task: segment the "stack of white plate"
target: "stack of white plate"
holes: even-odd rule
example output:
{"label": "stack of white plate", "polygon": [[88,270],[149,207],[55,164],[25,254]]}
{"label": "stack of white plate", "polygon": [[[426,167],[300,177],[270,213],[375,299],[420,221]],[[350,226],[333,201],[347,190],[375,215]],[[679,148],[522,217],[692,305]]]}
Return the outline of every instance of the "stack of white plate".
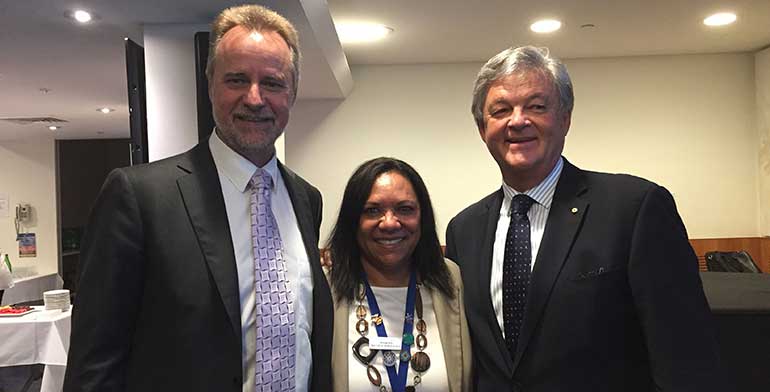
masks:
{"label": "stack of white plate", "polygon": [[43,293],[44,300],[45,310],[55,310],[68,311],[70,308],[70,291],[65,289],[60,290],[55,290],[47,291]]}

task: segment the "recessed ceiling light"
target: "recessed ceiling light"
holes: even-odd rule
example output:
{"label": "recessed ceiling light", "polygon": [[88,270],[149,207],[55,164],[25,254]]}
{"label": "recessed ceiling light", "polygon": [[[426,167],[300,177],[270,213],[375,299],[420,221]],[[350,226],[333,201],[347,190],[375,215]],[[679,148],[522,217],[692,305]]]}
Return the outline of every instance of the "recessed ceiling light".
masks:
{"label": "recessed ceiling light", "polygon": [[72,13],[72,17],[77,21],[84,24],[89,22],[93,19],[92,14],[84,10],[76,10]]}
{"label": "recessed ceiling light", "polygon": [[114,111],[114,109],[106,107],[101,108],[97,109],[97,111],[102,112],[100,113],[106,114],[110,113]]}
{"label": "recessed ceiling light", "polygon": [[540,33],[550,33],[560,29],[561,25],[561,21],[550,19],[540,20],[535,22],[531,24],[530,28],[533,32]]}
{"label": "recessed ceiling light", "polygon": [[731,24],[736,21],[737,17],[736,14],[728,12],[721,12],[723,13],[718,13],[711,15],[703,20],[703,24],[710,26],[722,26],[726,25]]}
{"label": "recessed ceiling light", "polygon": [[48,127],[49,130],[54,131],[55,131],[61,128],[62,127],[52,125]]}
{"label": "recessed ceiling light", "polygon": [[340,40],[344,44],[370,42],[376,41],[382,39],[386,36],[394,31],[392,28],[383,25],[371,23],[337,23],[335,27]]}

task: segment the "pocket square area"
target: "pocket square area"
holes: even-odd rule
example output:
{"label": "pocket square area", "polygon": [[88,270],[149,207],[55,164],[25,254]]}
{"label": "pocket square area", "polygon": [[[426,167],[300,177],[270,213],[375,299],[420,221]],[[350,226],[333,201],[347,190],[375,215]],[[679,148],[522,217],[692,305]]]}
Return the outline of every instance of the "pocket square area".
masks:
{"label": "pocket square area", "polygon": [[583,272],[579,272],[571,278],[574,280],[579,280],[588,279],[604,275],[608,273],[613,272],[624,270],[624,268],[619,266],[609,266],[607,267],[599,267],[599,268]]}

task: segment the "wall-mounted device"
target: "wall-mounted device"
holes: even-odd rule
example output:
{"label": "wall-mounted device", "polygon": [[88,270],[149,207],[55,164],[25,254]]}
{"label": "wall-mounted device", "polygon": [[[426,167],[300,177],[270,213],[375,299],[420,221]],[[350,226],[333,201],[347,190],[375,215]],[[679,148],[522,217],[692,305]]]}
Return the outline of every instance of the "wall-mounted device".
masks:
{"label": "wall-mounted device", "polygon": [[31,205],[26,203],[16,205],[16,210],[15,225],[17,236],[17,242],[20,236],[24,231],[21,227],[31,222],[32,216],[32,209]]}
{"label": "wall-mounted device", "polygon": [[28,223],[31,219],[31,206],[28,204],[18,204],[16,207],[16,220],[20,223]]}

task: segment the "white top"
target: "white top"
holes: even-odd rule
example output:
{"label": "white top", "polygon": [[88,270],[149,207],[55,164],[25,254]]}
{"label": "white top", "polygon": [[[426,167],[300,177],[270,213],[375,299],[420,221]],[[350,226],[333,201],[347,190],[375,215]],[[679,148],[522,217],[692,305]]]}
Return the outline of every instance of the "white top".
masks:
{"label": "white top", "polygon": [[490,282],[490,290],[493,306],[500,329],[504,335],[503,302],[502,287],[505,246],[510,220],[510,209],[513,196],[523,193],[535,200],[527,214],[530,221],[531,265],[533,269],[536,260],[557,183],[563,167],[563,158],[560,157],[557,163],[548,176],[537,186],[524,192],[518,192],[503,182],[502,188],[504,196],[496,229]]}
{"label": "white top", "polygon": [[[242,335],[243,392],[254,392],[256,344],[254,275],[255,268],[251,234],[250,211],[250,191],[248,184],[257,167],[223,143],[214,131],[208,143],[218,172],[226,209],[237,267],[239,285]],[[276,219],[283,244],[289,287],[293,295],[296,327],[296,391],[300,392],[309,390],[309,378],[312,365],[312,357],[310,341],[313,315],[312,310],[312,273],[291,200],[277,165],[277,161],[274,156],[263,168],[271,174],[275,185],[271,192],[271,206]]]}
{"label": "white top", "polygon": [[[416,389],[422,392],[445,392],[449,390],[445,361],[438,328],[431,297],[429,291],[423,288],[421,292],[424,320],[427,326],[427,345],[424,351],[430,357],[430,368],[425,372],[421,374],[422,381]],[[389,337],[402,336],[407,291],[407,287],[373,287],[372,288],[382,315],[386,332]],[[354,392],[368,391],[375,392],[380,390],[369,381],[367,375],[367,368],[352,355],[352,346],[360,337],[354,326],[358,320],[354,311],[359,303],[355,299],[350,305],[348,325],[349,337],[348,375],[349,391]],[[372,364],[379,372],[382,379],[382,385],[386,386],[388,391],[392,391],[387,371],[383,363],[382,351],[373,359]],[[370,320],[371,316],[367,299],[362,302],[367,311],[367,319],[369,323],[369,331],[367,337],[377,336],[377,332]],[[406,386],[413,385],[413,380],[416,373],[409,367]],[[418,352],[415,341],[411,348],[412,355]],[[413,332],[416,339],[417,333],[416,327]],[[415,325],[417,320],[415,313]]]}

